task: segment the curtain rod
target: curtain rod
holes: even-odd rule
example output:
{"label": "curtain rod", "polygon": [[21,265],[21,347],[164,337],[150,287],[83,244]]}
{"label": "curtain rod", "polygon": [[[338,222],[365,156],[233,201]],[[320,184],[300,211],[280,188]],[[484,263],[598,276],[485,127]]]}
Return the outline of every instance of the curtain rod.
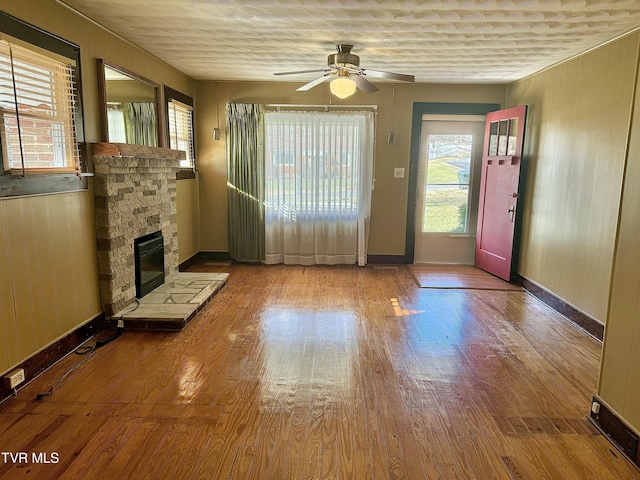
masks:
{"label": "curtain rod", "polygon": [[326,110],[330,108],[368,108],[372,109],[377,112],[377,105],[343,105],[327,104],[323,105],[315,104],[266,104],[265,107],[278,108],[316,108],[322,108]]}

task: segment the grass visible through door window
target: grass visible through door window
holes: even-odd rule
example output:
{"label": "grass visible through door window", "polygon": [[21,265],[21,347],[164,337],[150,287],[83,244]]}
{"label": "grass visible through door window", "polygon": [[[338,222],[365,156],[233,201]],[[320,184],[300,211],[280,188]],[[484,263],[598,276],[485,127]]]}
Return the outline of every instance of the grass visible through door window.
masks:
{"label": "grass visible through door window", "polygon": [[447,135],[439,134],[429,136],[428,157],[424,197],[424,215],[422,221],[422,232],[464,233],[468,231],[467,227],[471,156],[472,135]]}

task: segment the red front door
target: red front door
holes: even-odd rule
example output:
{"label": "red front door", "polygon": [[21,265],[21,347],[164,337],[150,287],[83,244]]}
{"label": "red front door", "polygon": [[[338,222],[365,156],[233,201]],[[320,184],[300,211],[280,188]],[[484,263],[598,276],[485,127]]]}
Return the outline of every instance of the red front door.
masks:
{"label": "red front door", "polygon": [[519,184],[525,121],[527,106],[519,106],[486,114],[486,120],[481,179],[475,255],[475,265],[497,276],[509,281],[511,277],[516,212],[519,195]]}

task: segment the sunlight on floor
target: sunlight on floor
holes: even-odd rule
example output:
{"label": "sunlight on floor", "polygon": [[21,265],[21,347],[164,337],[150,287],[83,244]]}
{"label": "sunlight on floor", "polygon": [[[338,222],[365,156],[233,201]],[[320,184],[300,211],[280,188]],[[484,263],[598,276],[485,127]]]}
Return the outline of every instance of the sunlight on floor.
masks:
{"label": "sunlight on floor", "polygon": [[424,313],[424,310],[417,310],[411,309],[413,310],[402,309],[399,304],[399,301],[395,298],[391,298],[391,302],[396,316],[397,317],[412,315],[420,313]]}

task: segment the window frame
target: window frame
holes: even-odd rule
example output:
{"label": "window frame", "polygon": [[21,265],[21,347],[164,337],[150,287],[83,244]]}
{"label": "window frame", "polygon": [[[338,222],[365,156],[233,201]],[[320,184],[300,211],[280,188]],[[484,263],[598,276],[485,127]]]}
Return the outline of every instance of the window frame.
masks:
{"label": "window frame", "polygon": [[[439,160],[441,157],[430,158],[429,147],[431,137],[436,136],[445,136],[460,137],[469,134],[464,134],[457,132],[454,127],[449,133],[440,132],[436,133],[428,133],[425,142],[425,167],[423,184],[425,193],[429,191],[429,186],[452,187],[450,188],[458,187],[458,189],[467,191],[465,206],[465,218],[463,230],[437,230],[425,229],[427,213],[427,205],[422,206],[422,218],[419,219],[420,231],[424,234],[429,234],[444,235],[449,237],[456,236],[468,236],[471,232],[469,223],[470,217],[470,207],[472,204],[472,186],[475,175],[475,171],[473,159],[474,147],[474,143],[470,144],[468,177],[466,183],[462,183],[459,176],[457,183],[443,183],[429,180],[429,168],[432,161]],[[446,122],[446,120],[440,120],[432,119],[429,121],[442,122]],[[482,141],[482,138],[474,138],[474,141]]]}
{"label": "window frame", "polygon": [[[57,171],[53,169],[39,170],[35,169],[26,176],[19,176],[3,170],[0,173],[0,197],[7,197],[65,192],[85,190],[89,187],[85,174],[87,170],[87,159],[84,129],[82,81],[80,47],[75,44],[33,25],[23,21],[4,12],[0,11],[0,29],[3,33],[20,41],[72,60],[76,64],[72,68],[75,85],[76,96],[75,111],[76,142],[79,153],[79,171],[64,169]],[[4,154],[0,147],[0,159],[4,165]]]}
{"label": "window frame", "polygon": [[[300,181],[305,182],[316,182],[318,174],[325,180],[331,177],[342,177],[344,168],[351,169],[354,165],[354,152],[335,148],[326,150],[318,147],[317,137],[313,132],[310,137],[314,148],[308,151],[304,149],[284,150],[285,155],[289,154],[292,159],[291,164],[281,162],[280,151],[270,148],[270,142],[275,135],[270,130],[270,118],[276,118],[280,114],[301,116],[308,115],[357,114],[362,112],[356,111],[332,111],[328,112],[314,111],[267,111],[264,118],[265,132],[264,146],[265,150],[265,177],[269,177],[269,169],[284,170],[275,177],[282,179],[298,179],[297,184],[301,185]],[[333,218],[340,218],[344,220],[357,219],[360,199],[357,193],[353,200],[339,211],[329,210],[314,200],[305,204],[305,208],[290,208],[291,218],[303,218],[307,220],[318,221]],[[306,142],[309,137],[302,134],[297,129],[293,139],[295,145]],[[279,210],[273,208],[267,193],[265,193],[265,203],[266,215],[270,215]],[[331,163],[331,153],[337,154],[341,161],[336,165]],[[287,126],[294,125],[299,127],[299,119],[288,121]],[[362,157],[358,161],[366,162],[366,156],[364,152],[360,152]],[[325,153],[329,151],[329,160],[325,161]],[[362,135],[364,131],[358,131],[355,135]],[[327,134],[322,134],[320,138],[325,138]],[[329,190],[322,190],[323,195]],[[309,170],[316,173],[308,174]],[[355,146],[360,142],[354,141]],[[362,185],[357,189],[363,189]],[[265,192],[270,188],[266,187]],[[346,157],[346,161],[342,161]]]}
{"label": "window frame", "polygon": [[180,167],[177,173],[177,179],[193,179],[197,170],[197,162],[195,132],[195,111],[193,98],[169,87],[165,85],[163,90],[164,96],[165,112],[165,135],[167,148],[173,148],[171,144],[169,118],[169,112],[171,101],[174,100],[184,105],[190,106],[192,110],[191,121],[192,148],[193,156],[193,164],[189,167]]}
{"label": "window frame", "polygon": [[75,131],[75,88],[73,88],[73,77],[72,60],[60,57],[50,52],[2,34],[0,38],[0,50],[3,57],[4,82],[6,106],[0,108],[2,141],[3,166],[5,172],[24,176],[28,174],[68,172],[76,174],[79,170],[79,152],[77,146]]}

